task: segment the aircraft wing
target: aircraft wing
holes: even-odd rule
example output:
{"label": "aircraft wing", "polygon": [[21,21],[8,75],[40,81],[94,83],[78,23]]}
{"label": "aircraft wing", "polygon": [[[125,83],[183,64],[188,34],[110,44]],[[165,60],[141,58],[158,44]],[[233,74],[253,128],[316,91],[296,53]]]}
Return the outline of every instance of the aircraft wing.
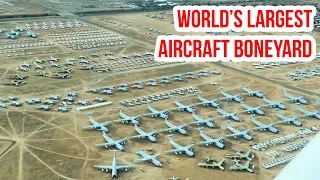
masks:
{"label": "aircraft wing", "polygon": [[127,139],[128,138],[124,138],[117,141],[117,142],[121,144],[122,143],[126,141]]}
{"label": "aircraft wing", "polygon": [[120,165],[122,166],[117,166],[116,168],[117,170],[121,170],[133,167],[133,165]]}
{"label": "aircraft wing", "polygon": [[225,135],[225,137],[232,137],[242,135],[239,133],[235,133],[233,134]]}
{"label": "aircraft wing", "polygon": [[137,138],[142,138],[140,137],[144,138],[148,136],[142,135],[136,135],[134,136],[129,137],[130,139]]}
{"label": "aircraft wing", "polygon": [[161,130],[163,131],[165,131],[163,132],[174,130],[172,131],[177,130],[177,127],[173,127],[172,128],[168,128]]}
{"label": "aircraft wing", "polygon": [[112,146],[116,143],[102,143],[100,144],[96,144],[97,147],[101,147],[104,146],[102,147],[107,146]]}
{"label": "aircraft wing", "polygon": [[159,115],[159,113],[146,113],[148,114],[143,114],[143,116],[150,116],[155,115]]}
{"label": "aircraft wing", "polygon": [[208,144],[212,142],[210,141],[205,141],[197,143],[199,145]]}
{"label": "aircraft wing", "polygon": [[261,126],[253,128],[253,130],[267,129],[269,128],[266,126]]}
{"label": "aircraft wing", "polygon": [[114,167],[110,166],[98,165],[94,165],[95,168],[103,169],[107,169],[110,170]]}
{"label": "aircraft wing", "polygon": [[99,125],[93,125],[89,126],[82,126],[81,128],[87,129],[92,128],[99,128],[101,126]]}
{"label": "aircraft wing", "polygon": [[135,161],[146,161],[152,159],[150,158],[141,158],[134,160]]}
{"label": "aircraft wing", "polygon": [[164,151],[167,153],[175,153],[182,152],[186,151],[182,148],[177,148],[179,149],[170,150]]}
{"label": "aircraft wing", "polygon": [[219,98],[220,100],[224,100],[229,99],[229,97],[225,97],[223,98]]}

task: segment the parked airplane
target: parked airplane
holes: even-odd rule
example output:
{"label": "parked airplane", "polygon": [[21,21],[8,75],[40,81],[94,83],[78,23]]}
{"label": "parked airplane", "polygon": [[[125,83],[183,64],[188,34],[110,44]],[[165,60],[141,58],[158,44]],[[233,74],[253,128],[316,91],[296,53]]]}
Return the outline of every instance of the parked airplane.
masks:
{"label": "parked airplane", "polygon": [[230,121],[227,121],[227,128],[232,132],[234,133],[232,134],[226,135],[226,137],[235,137],[233,138],[241,137],[246,139],[250,141],[253,139],[249,134],[249,130],[240,131],[232,127],[231,128]]}
{"label": "parked airplane", "polygon": [[164,120],[166,121],[164,121],[169,128],[161,130],[164,131],[169,131],[171,133],[173,131],[179,132],[180,133],[184,135],[187,135],[187,131],[185,130],[186,124],[183,124],[179,126],[176,126],[171,123],[166,119]]}
{"label": "parked airplane", "polygon": [[162,163],[156,159],[158,157],[162,154],[158,153],[160,154],[150,155],[149,155],[142,150],[138,151],[135,153],[139,155],[143,157],[133,161],[146,161],[151,163],[155,165],[156,166],[161,167],[162,165]]}
{"label": "parked airplane", "polygon": [[286,117],[280,114],[278,110],[277,111],[277,115],[280,119],[280,121],[278,122],[283,123],[293,124],[297,126],[302,126],[302,123],[298,121],[298,117],[300,116],[295,116],[291,118]]}
{"label": "parked airplane", "polygon": [[246,151],[241,150],[237,150],[236,153],[238,155],[227,154],[226,157],[233,159],[245,159],[249,161],[252,161],[254,157],[254,156],[253,154],[250,158],[251,152],[251,150],[248,150],[245,154],[244,152]]}
{"label": "parked airplane", "polygon": [[131,116],[133,117],[128,116],[122,112],[122,110],[120,106],[119,108],[118,108],[120,112],[120,117],[123,119],[117,120],[112,121],[115,122],[119,122],[126,123],[130,123],[139,125],[140,116]]}
{"label": "parked airplane", "polygon": [[303,96],[293,96],[287,93],[286,89],[284,89],[284,95],[288,98],[287,101],[299,103],[304,104],[308,104],[308,103],[304,98]]}
{"label": "parked airplane", "polygon": [[50,61],[50,64],[47,66],[52,67],[60,68],[60,65],[58,64],[53,63],[55,62]]}
{"label": "parked airplane", "polygon": [[28,69],[31,65],[26,63],[24,60],[24,64],[20,65],[23,67],[28,67]]}
{"label": "parked airplane", "polygon": [[310,117],[318,119],[320,119],[320,116],[319,111],[317,111],[311,112],[302,108],[298,102],[297,105],[297,106],[300,112],[304,113],[303,114],[302,116],[306,117]]}
{"label": "parked airplane", "polygon": [[178,102],[176,97],[174,95],[173,99],[174,97],[175,104],[179,107],[173,108],[170,109],[177,109],[178,111],[182,111],[180,110],[185,111],[191,113],[195,111],[195,107],[194,104],[186,105],[181,104],[183,103]]}
{"label": "parked airplane", "polygon": [[164,151],[167,153],[172,153],[179,154],[177,153],[181,154],[184,153],[191,157],[194,157],[194,153],[192,149],[192,148],[194,145],[194,143],[190,145],[186,146],[182,146],[178,144],[172,140],[172,135],[169,135],[170,143],[176,148],[173,150]]}
{"label": "parked airplane", "polygon": [[240,112],[246,112],[250,114],[253,114],[264,115],[264,111],[260,108],[260,106],[255,107],[251,107],[247,105],[242,102],[241,103],[240,102],[241,106],[245,108],[247,110],[243,110]]}
{"label": "parked airplane", "polygon": [[233,120],[239,122],[241,121],[236,112],[232,113],[228,113],[224,111],[220,108],[220,107],[219,105],[217,109],[218,111],[222,116],[218,116],[218,117],[222,117],[224,118]]}
{"label": "parked airplane", "polygon": [[35,62],[33,62],[36,66],[33,68],[34,70],[39,69],[44,70],[44,67],[39,65]]}
{"label": "parked airplane", "polygon": [[197,93],[198,99],[203,102],[199,103],[196,104],[203,104],[205,106],[212,106],[216,108],[220,105],[219,104],[216,100],[217,99],[210,100],[204,99],[206,98],[201,97],[200,93]]}
{"label": "parked airplane", "polygon": [[211,128],[214,128],[215,127],[213,123],[211,122],[215,119],[212,117],[208,118],[210,119],[205,119],[201,117],[196,114],[194,113],[196,112],[192,112],[193,117],[196,121],[188,123],[191,124],[196,124],[198,125],[203,124]]}
{"label": "parked airplane", "polygon": [[152,107],[151,108],[150,101],[147,101],[147,103],[148,107],[151,112],[151,113],[144,114],[144,116],[159,117],[164,119],[168,119],[168,111],[167,109],[160,111],[157,110]]}
{"label": "parked airplane", "polygon": [[130,57],[129,56],[121,55],[121,59],[130,59]]}
{"label": "parked airplane", "polygon": [[253,130],[268,131],[272,132],[273,133],[278,133],[278,129],[275,127],[274,123],[268,124],[264,124],[256,120],[255,115],[252,115],[252,122],[259,127],[253,128]]}
{"label": "parked airplane", "polygon": [[142,55],[135,52],[133,53],[133,57],[142,57]]}
{"label": "parked airplane", "polygon": [[201,144],[201,145],[205,144],[206,146],[213,145],[219,147],[221,149],[223,149],[225,147],[223,143],[223,141],[221,137],[219,137],[215,139],[214,139],[210,137],[205,134],[204,133],[202,129],[204,128],[198,128],[200,132],[200,135],[205,141],[197,143],[197,144]]}
{"label": "parked airplane", "polygon": [[59,59],[60,58],[55,58],[51,56],[48,60],[49,61],[53,61],[57,62]]}
{"label": "parked airplane", "polygon": [[146,51],[145,55],[148,55],[153,56],[154,54],[154,53]]}
{"label": "parked airplane", "polygon": [[246,93],[244,94],[248,94],[250,96],[255,96],[261,98],[265,95],[263,94],[262,94],[260,90],[252,90],[246,87],[246,86],[243,82],[242,87],[242,88]]}
{"label": "parked airplane", "polygon": [[97,147],[102,147],[109,148],[107,147],[112,146],[118,149],[119,150],[124,151],[124,149],[123,144],[124,146],[126,139],[127,141],[127,138],[119,139],[121,140],[116,140],[116,141],[112,139],[108,136],[107,136],[105,131],[103,131],[103,136],[104,138],[107,142],[108,143],[96,144]]}
{"label": "parked airplane", "polygon": [[265,106],[273,108],[278,108],[284,110],[286,110],[286,106],[284,106],[282,102],[274,102],[268,99],[264,96],[263,95],[263,100],[267,103],[269,104],[263,105],[262,106],[262,107]]}
{"label": "parked airplane", "polygon": [[222,160],[221,161],[217,163],[213,161],[211,162],[213,163],[198,163],[199,168],[200,167],[213,168],[217,167],[223,171],[224,171],[224,169],[223,165],[225,160],[224,159]]}
{"label": "parked airplane", "polygon": [[27,72],[27,69],[23,67],[21,65],[16,68],[17,70]]}
{"label": "parked airplane", "polygon": [[156,135],[156,134],[158,131],[158,130],[147,133],[141,129],[135,124],[135,129],[139,134],[140,135],[132,136],[128,139],[137,138],[145,138],[151,141],[152,142],[157,142]]}
{"label": "parked airplane", "polygon": [[92,129],[94,128],[100,131],[108,132],[108,130],[106,126],[107,126],[112,123],[110,122],[112,121],[110,121],[103,123],[99,123],[92,118],[92,113],[89,113],[89,119],[92,124],[91,126],[82,126],[83,129]]}
{"label": "parked airplane", "polygon": [[34,62],[42,64],[45,62],[43,60],[39,60],[37,57]]}
{"label": "parked airplane", "polygon": [[241,99],[240,95],[231,95],[225,92],[224,92],[223,88],[220,88],[220,91],[223,96],[225,96],[225,98],[220,98],[221,100],[234,101],[240,103],[242,102],[242,97]]}
{"label": "parked airplane", "polygon": [[133,167],[133,165],[118,165],[117,159],[116,156],[116,150],[113,150],[114,152],[113,162],[111,166],[101,165],[94,165],[95,168],[98,168],[102,170],[103,171],[109,172],[107,171],[111,170],[112,176],[111,174],[112,179],[113,177],[117,177],[118,175],[118,170],[123,170],[128,171],[128,169]]}
{"label": "parked airplane", "polygon": [[232,171],[238,170],[242,171],[243,170],[247,170],[249,172],[253,173],[254,166],[253,164],[251,168],[249,167],[250,165],[250,161],[248,161],[244,164],[239,164],[239,160],[233,160],[234,163],[236,163],[232,166],[230,166],[229,170],[234,170]]}

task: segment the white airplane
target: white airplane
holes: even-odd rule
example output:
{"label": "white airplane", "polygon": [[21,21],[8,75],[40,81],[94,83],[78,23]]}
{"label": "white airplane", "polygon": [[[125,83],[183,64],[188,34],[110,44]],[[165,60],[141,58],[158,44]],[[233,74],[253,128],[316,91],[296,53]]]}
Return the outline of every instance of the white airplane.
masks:
{"label": "white airplane", "polygon": [[187,131],[185,130],[186,124],[183,124],[179,126],[176,126],[171,123],[167,120],[165,118],[165,121],[164,121],[169,128],[161,130],[164,131],[169,131],[171,133],[173,131],[179,132],[180,133],[184,135],[187,135]]}
{"label": "white airplane", "polygon": [[108,132],[108,130],[106,126],[107,126],[112,123],[110,122],[112,121],[110,121],[103,123],[99,123],[95,120],[92,117],[92,113],[89,113],[89,119],[92,124],[91,126],[82,126],[83,129],[96,129],[100,131]]}
{"label": "white airplane", "polygon": [[129,56],[121,55],[121,59],[130,59],[130,57]]}
{"label": "white airplane", "polygon": [[286,89],[284,89],[284,95],[288,98],[287,101],[292,102],[294,102],[304,104],[308,104],[308,103],[304,98],[303,96],[293,96],[287,93]]}
{"label": "white airplane", "polygon": [[108,60],[116,60],[118,58],[114,57],[113,57],[109,55],[107,59]]}
{"label": "white airplane", "polygon": [[280,121],[278,122],[283,123],[293,124],[297,126],[302,126],[302,123],[298,121],[298,117],[300,116],[295,116],[291,118],[286,117],[280,114],[278,110],[277,111],[277,115],[280,119]]}
{"label": "white airplane", "polygon": [[53,62],[51,60],[49,65],[47,65],[51,68],[52,67],[60,68],[60,65],[58,64],[56,64]]}
{"label": "white airplane", "polygon": [[157,110],[152,107],[151,108],[150,101],[147,101],[147,103],[148,107],[151,112],[151,113],[144,114],[144,116],[159,117],[164,119],[168,119],[168,111],[167,109],[160,111]]}
{"label": "white airplane", "polygon": [[222,149],[226,146],[224,146],[223,141],[221,137],[217,137],[219,138],[214,139],[210,137],[205,134],[204,135],[203,128],[198,128],[200,132],[200,135],[205,141],[197,143],[198,144],[202,145],[205,144],[206,146],[213,145],[219,147],[221,149]]}
{"label": "white airplane", "polygon": [[298,102],[297,105],[297,106],[300,112],[304,113],[303,114],[302,116],[306,117],[310,117],[318,119],[320,119],[320,116],[319,111],[317,111],[311,112],[302,108]]}
{"label": "white airplane", "polygon": [[256,69],[264,69],[266,67],[264,66],[260,65],[262,66],[255,66]]}
{"label": "white airplane", "polygon": [[223,88],[220,88],[220,91],[223,96],[225,96],[225,98],[220,98],[221,100],[234,101],[240,103],[241,103],[243,99],[241,98],[239,94],[237,95],[231,95],[225,92],[224,92]]}
{"label": "white airplane", "polygon": [[139,162],[143,161],[146,161],[151,163],[155,165],[156,166],[161,167],[162,165],[162,163],[156,159],[158,157],[162,154],[158,153],[160,154],[156,154],[151,156],[146,153],[142,150],[138,151],[135,153],[139,155],[143,157],[133,161],[137,161]]}
{"label": "white airplane", "polygon": [[120,112],[120,117],[123,118],[119,120],[115,120],[112,122],[116,122],[129,123],[139,125],[140,116],[134,116],[130,117],[123,113],[121,107],[118,107],[118,108]]}
{"label": "white airplane", "polygon": [[262,105],[262,107],[265,106],[273,108],[278,108],[284,110],[286,110],[286,106],[284,106],[282,102],[274,102],[268,99],[264,96],[263,99],[266,103],[269,103],[265,105]]}
{"label": "white airplane", "polygon": [[44,70],[44,67],[39,65],[35,62],[32,62],[37,66],[33,68],[35,69],[33,70],[39,69]]}
{"label": "white airplane", "polygon": [[49,61],[53,61],[57,62],[59,59],[60,58],[55,58],[51,56],[48,60]]}
{"label": "white airplane", "polygon": [[43,60],[39,60],[37,57],[34,62],[42,64],[45,62]]}
{"label": "white airplane", "polygon": [[31,65],[26,63],[24,60],[24,64],[20,65],[23,67],[28,67],[28,69]]}
{"label": "white airplane", "polygon": [[250,114],[255,114],[262,115],[266,114],[264,112],[260,107],[260,106],[255,107],[251,107],[247,105],[242,102],[241,103],[240,102],[241,106],[245,108],[247,110],[243,110],[239,112],[246,112]]}
{"label": "white airplane", "polygon": [[27,72],[27,69],[23,67],[21,65],[16,68],[17,70]]}
{"label": "white airplane", "polygon": [[153,56],[154,54],[154,53],[146,51],[145,55],[150,56],[148,55]]}
{"label": "white airplane", "polygon": [[107,142],[108,143],[96,144],[97,147],[102,147],[109,148],[107,147],[112,146],[116,148],[121,151],[125,151],[124,150],[123,144],[124,146],[126,139],[127,141],[127,138],[119,139],[121,140],[116,140],[116,141],[112,139],[108,136],[107,136],[105,131],[103,131],[103,136],[104,138]]}
{"label": "white airplane", "polygon": [[206,98],[201,97],[200,93],[197,93],[198,99],[203,102],[199,103],[196,104],[202,104],[204,106],[209,106],[216,107],[216,109],[219,105],[219,104],[216,99],[210,100],[204,99]]}
{"label": "white airplane", "polygon": [[243,82],[242,84],[242,88],[246,93],[244,94],[248,94],[250,96],[255,96],[261,98],[266,94],[262,94],[260,90],[252,90],[246,87],[246,86]]}
{"label": "white airplane", "polygon": [[98,168],[102,170],[103,171],[105,170],[107,173],[110,169],[112,172],[111,178],[116,177],[118,176],[118,170],[123,170],[128,171],[128,169],[133,167],[133,165],[118,165],[116,155],[116,150],[113,150],[114,152],[113,162],[111,166],[101,165],[94,165],[95,168]]}
{"label": "white airplane", "polygon": [[157,142],[156,135],[156,134],[158,131],[158,130],[147,133],[141,129],[135,124],[135,130],[140,134],[138,135],[129,137],[129,139],[136,138],[145,138],[151,141],[152,142]]}
{"label": "white airplane", "polygon": [[174,97],[175,104],[179,107],[173,108],[170,109],[177,109],[179,111],[185,111],[191,113],[195,111],[195,107],[194,104],[187,105],[183,105],[183,104],[177,101],[177,97],[174,96],[173,99]]}
{"label": "white airplane", "polygon": [[226,135],[226,137],[233,137],[235,138],[240,137],[244,138],[249,141],[251,141],[253,139],[249,134],[249,130],[240,131],[232,127],[231,128],[230,121],[225,122],[227,123],[227,127],[233,134]]}
{"label": "white airplane", "polygon": [[186,146],[182,146],[178,144],[172,140],[172,135],[168,135],[170,140],[170,143],[177,149],[165,151],[167,153],[172,153],[179,154],[177,153],[181,154],[184,153],[191,157],[194,157],[194,153],[192,149],[192,147],[196,144],[192,143],[191,145]]}
{"label": "white airplane", "polygon": [[252,122],[259,127],[253,128],[253,130],[268,131],[272,132],[273,133],[277,133],[279,132],[277,128],[275,127],[274,123],[268,124],[264,124],[256,120],[255,115],[252,115]]}
{"label": "white airplane", "polygon": [[222,116],[218,116],[218,117],[222,117],[227,119],[231,119],[235,121],[239,122],[241,121],[237,114],[238,113],[228,113],[224,111],[220,108],[220,107],[219,105],[217,109],[218,111]]}
{"label": "white airplane", "polygon": [[196,112],[192,112],[193,117],[196,121],[188,123],[191,124],[195,124],[199,125],[203,124],[211,128],[214,128],[215,127],[213,123],[211,122],[215,119],[212,117],[208,118],[210,119],[205,119],[201,117],[196,114],[194,113]]}
{"label": "white airplane", "polygon": [[133,57],[142,57],[142,55],[141,54],[137,54],[135,51],[133,54]]}

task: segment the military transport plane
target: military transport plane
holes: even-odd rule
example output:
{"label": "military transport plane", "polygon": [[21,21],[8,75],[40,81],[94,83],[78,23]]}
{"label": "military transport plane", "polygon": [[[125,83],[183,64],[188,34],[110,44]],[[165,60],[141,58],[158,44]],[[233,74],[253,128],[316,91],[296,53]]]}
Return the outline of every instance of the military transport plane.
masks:
{"label": "military transport plane", "polygon": [[297,105],[297,106],[300,112],[304,113],[303,114],[302,116],[306,117],[310,117],[318,119],[320,119],[320,116],[319,111],[317,111],[311,112],[302,108],[298,102]]}
{"label": "military transport plane", "polygon": [[114,120],[111,122],[117,122],[128,123],[135,124],[139,125],[140,116],[134,116],[130,117],[123,113],[121,107],[118,108],[120,112],[120,117],[123,119],[118,120]]}
{"label": "military transport plane", "polygon": [[274,108],[278,108],[284,110],[286,110],[286,106],[284,106],[282,102],[274,102],[268,99],[264,96],[263,95],[263,100],[267,103],[269,103],[265,105],[261,105],[264,106]]}
{"label": "military transport plane", "polygon": [[263,94],[262,94],[260,90],[250,90],[249,87],[248,89],[244,83],[242,84],[242,88],[246,93],[244,94],[248,94],[250,96],[255,96],[261,98],[265,95]]}
{"label": "military transport plane", "polygon": [[241,137],[246,139],[250,141],[253,139],[250,135],[247,134],[249,134],[249,130],[240,131],[232,127],[231,128],[230,121],[225,122],[227,123],[227,128],[232,132],[234,133],[232,134],[226,135],[226,137],[235,137],[233,138]]}
{"label": "military transport plane", "polygon": [[250,158],[251,150],[249,150],[245,153],[242,153],[245,151],[241,150],[237,150],[236,153],[238,155],[227,154],[226,157],[234,159],[247,159],[248,161],[252,161],[254,157],[254,156],[253,154]]}
{"label": "military transport plane", "polygon": [[167,108],[166,110],[159,111],[155,109],[152,107],[151,108],[150,101],[147,101],[147,103],[148,107],[151,112],[152,113],[144,114],[144,116],[159,117],[164,119],[168,119],[168,112]]}
{"label": "military transport plane", "polygon": [[253,130],[268,131],[272,132],[273,133],[278,133],[278,129],[275,127],[274,123],[268,124],[264,124],[256,120],[254,113],[252,116],[252,122],[259,127],[253,128]]}
{"label": "military transport plane", "polygon": [[251,107],[247,105],[242,102],[241,103],[240,102],[241,106],[245,108],[247,110],[243,110],[240,112],[246,112],[250,114],[253,114],[264,115],[264,111],[260,108],[260,106],[255,107]]}
{"label": "military transport plane", "polygon": [[206,98],[201,97],[200,93],[197,93],[198,99],[203,102],[199,103],[196,104],[202,104],[204,106],[212,106],[217,108],[219,105],[219,103],[215,100],[217,99],[210,100],[204,99]]}
{"label": "military transport plane", "polygon": [[222,117],[224,118],[233,120],[239,122],[241,121],[237,114],[238,113],[228,113],[224,111],[221,109],[220,110],[220,106],[218,106],[218,110],[217,108],[218,112],[223,116],[219,116],[217,117]]}
{"label": "military transport plane", "polygon": [[96,144],[97,147],[101,147],[105,146],[103,147],[108,148],[109,146],[113,146],[117,148],[119,150],[124,151],[123,143],[124,145],[127,138],[124,138],[116,141],[112,139],[108,136],[107,137],[106,132],[103,131],[103,136],[107,142],[108,143]]}
{"label": "military transport plane", "polygon": [[286,117],[280,114],[278,110],[277,111],[276,115],[277,113],[277,115],[280,119],[280,121],[278,122],[283,123],[293,124],[297,126],[302,126],[302,123],[298,121],[298,117],[300,116],[295,116],[291,118]]}
{"label": "military transport plane", "polygon": [[171,123],[167,120],[164,121],[169,128],[161,130],[164,131],[169,131],[171,133],[173,131],[179,132],[180,133],[184,135],[187,135],[187,131],[185,130],[186,124],[183,124],[179,126],[176,126]]}
{"label": "military transport plane", "polygon": [[186,146],[182,146],[178,144],[172,140],[172,135],[168,135],[170,140],[170,143],[177,149],[165,151],[167,153],[172,153],[179,154],[177,153],[181,154],[184,153],[191,157],[194,157],[194,153],[192,149],[192,148],[194,145],[194,143],[190,145]]}
{"label": "military transport plane", "polygon": [[157,141],[156,136],[157,130],[149,133],[147,133],[141,129],[135,124],[135,130],[140,134],[138,135],[129,137],[129,139],[136,138],[145,138],[151,141],[151,142],[155,142]]}
{"label": "military transport plane", "polygon": [[196,121],[188,123],[191,124],[195,124],[199,125],[203,124],[211,128],[214,128],[215,127],[213,123],[211,122],[215,119],[213,117],[207,118],[209,119],[204,119],[199,116],[196,114],[194,113],[196,112],[192,112],[193,117]]}
{"label": "military transport plane", "polygon": [[234,101],[240,103],[242,102],[242,99],[239,94],[237,95],[231,95],[225,92],[224,92],[223,88],[220,88],[220,91],[223,96],[225,96],[225,98],[220,98],[221,100]]}
{"label": "military transport plane", "polygon": [[204,133],[202,129],[204,128],[198,128],[200,132],[200,135],[205,141],[197,143],[198,144],[202,144],[200,145],[205,144],[207,146],[209,146],[209,144],[212,145],[219,147],[221,149],[225,148],[224,147],[223,141],[221,137],[219,137],[215,139],[214,139],[210,137],[205,134]]}
{"label": "military transport plane", "polygon": [[112,179],[113,177],[117,177],[118,175],[118,170],[123,170],[128,171],[128,169],[133,167],[133,165],[118,165],[117,159],[116,156],[116,150],[110,150],[115,152],[114,153],[113,164],[111,166],[101,165],[94,165],[95,168],[98,168],[102,170],[103,171],[105,170],[107,173],[110,169],[112,173],[112,177],[111,175]]}
{"label": "military transport plane", "polygon": [[94,129],[94,128],[101,131],[108,132],[108,130],[106,126],[107,126],[112,122],[110,121],[103,123],[99,123],[92,118],[92,113],[89,113],[89,118],[90,122],[94,125],[88,126],[82,126],[83,129]]}
{"label": "military transport plane", "polygon": [[308,104],[308,103],[304,98],[303,96],[293,96],[287,93],[286,89],[284,89],[284,95],[288,98],[287,101],[292,102],[294,102],[304,104]]}
{"label": "military transport plane", "polygon": [[183,103],[178,102],[176,97],[174,95],[173,99],[174,97],[175,104],[179,107],[173,108],[170,109],[177,109],[179,111],[185,111],[191,113],[195,111],[195,107],[194,104],[186,105],[181,104]]}
{"label": "military transport plane", "polygon": [[140,150],[135,153],[139,155],[143,157],[135,160],[133,161],[146,161],[151,163],[155,165],[156,166],[161,167],[162,165],[162,163],[155,158],[159,157],[161,154],[161,153],[153,155],[149,155],[142,150]]}

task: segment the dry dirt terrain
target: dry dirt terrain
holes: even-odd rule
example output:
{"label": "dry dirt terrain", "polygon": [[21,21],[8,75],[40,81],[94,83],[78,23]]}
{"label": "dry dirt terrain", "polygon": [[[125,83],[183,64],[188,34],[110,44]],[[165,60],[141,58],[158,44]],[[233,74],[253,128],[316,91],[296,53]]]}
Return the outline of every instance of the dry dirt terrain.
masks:
{"label": "dry dirt terrain", "polygon": [[[318,77],[303,81],[288,80],[284,75],[306,65],[313,67],[316,62],[294,64],[263,70],[253,68],[247,63],[234,64],[230,63],[183,63],[161,64],[157,62],[147,61],[151,66],[116,71],[127,66],[125,60],[119,60],[122,55],[132,56],[132,52],[143,53],[153,50],[155,41],[158,34],[147,30],[144,26],[172,34],[180,34],[175,32],[170,15],[164,15],[165,19],[156,19],[145,16],[144,14],[159,14],[159,10],[155,12],[89,16],[77,19],[88,27],[32,30],[39,38],[21,37],[13,41],[28,41],[42,39],[41,43],[52,43],[48,46],[4,48],[7,39],[2,39],[0,59],[0,82],[8,81],[8,77],[15,74],[28,75],[27,84],[17,87],[0,84],[0,97],[17,96],[21,101],[35,97],[44,101],[51,95],[60,95],[65,98],[68,92],[75,91],[79,93],[77,100],[88,100],[93,103],[95,97],[100,96],[113,103],[109,106],[83,111],[74,110],[80,105],[72,105],[72,111],[64,113],[56,111],[57,105],[50,111],[37,110],[38,105],[29,105],[24,103],[22,107],[16,107],[6,103],[7,109],[0,109],[0,165],[0,179],[21,180],[37,179],[50,180],[64,179],[71,180],[103,180],[111,177],[110,173],[103,173],[92,165],[111,165],[113,156],[112,148],[96,147],[95,144],[106,142],[100,131],[81,129],[81,126],[91,125],[87,114],[93,112],[92,117],[100,123],[120,119],[118,107],[122,105],[118,102],[134,98],[157,94],[183,87],[193,87],[198,89],[203,97],[209,99],[218,99],[223,97],[219,91],[221,87],[232,95],[242,93],[241,84],[245,83],[252,90],[261,90],[270,99],[276,101],[284,101],[283,84],[289,84],[288,93],[298,96],[302,95],[309,101],[309,105],[302,105],[306,109],[312,111],[318,110],[316,95],[289,87],[299,87],[315,93],[319,93]],[[266,116],[256,116],[257,120],[266,124],[275,123],[279,130],[278,134],[250,130],[254,140],[249,142],[240,138],[224,138],[225,148],[221,149],[211,146],[194,145],[195,157],[191,158],[185,155],[167,154],[163,151],[174,149],[169,142],[168,133],[163,132],[157,133],[158,143],[153,143],[144,139],[131,139],[126,142],[124,152],[117,152],[118,164],[134,164],[135,167],[127,172],[119,172],[118,179],[142,180],[147,179],[164,180],[173,176],[193,180],[217,179],[226,180],[271,180],[280,172],[284,165],[267,170],[261,164],[274,160],[263,151],[255,151],[250,145],[294,133],[303,128],[308,128],[320,124],[318,120],[301,116],[302,127],[277,123],[279,119],[276,115],[276,111],[268,107],[263,107]],[[46,60],[52,56],[60,59],[57,64],[63,66],[67,59],[80,57],[80,55],[87,56],[91,64],[110,64],[110,71],[106,73],[78,70],[79,65],[68,67],[73,69],[70,79],[58,79],[34,76],[34,70],[29,67],[27,72],[21,72],[15,69],[25,62],[31,64],[36,58]],[[106,86],[116,86],[122,83],[130,83],[141,80],[145,81],[149,79],[202,70],[219,70],[222,74],[181,81],[174,81],[170,84],[160,84],[156,86],[146,86],[142,89],[131,89],[127,92],[117,92],[111,95],[88,93],[88,88],[100,88]],[[86,49],[75,50],[62,43],[61,39],[79,31],[83,32],[100,31],[120,37],[127,43]],[[216,128],[204,127],[204,132],[212,138],[224,136],[231,133],[227,128],[225,121],[214,107],[205,107],[196,104],[196,115],[206,118],[210,116],[217,117],[214,121]],[[229,171],[232,161],[225,156],[238,150],[252,150],[255,157],[252,163],[255,167],[254,173]],[[240,112],[244,108],[237,102],[218,100],[222,109],[228,112],[238,112],[241,122],[231,122],[232,126],[242,130],[255,128],[250,115]],[[107,134],[114,140],[132,136],[137,134],[132,124],[112,123]],[[204,140],[200,137],[197,125],[187,125],[188,136],[173,132],[173,140],[182,145],[186,145]],[[132,161],[139,158],[135,151],[153,148],[156,153],[162,153],[159,159],[164,165],[160,168],[146,162],[137,163]],[[75,19],[58,18],[28,19],[0,22],[1,26],[12,26],[15,22],[23,27],[28,23],[43,23],[75,21]],[[140,126],[146,132],[167,128],[162,119],[142,116]],[[169,110],[169,121],[176,125],[194,121],[191,113]],[[225,171],[197,167],[198,162],[204,162],[210,153],[215,161],[226,160]],[[128,115],[140,115],[149,112],[146,104],[121,108]],[[289,118],[301,114],[295,104],[285,101],[286,110],[279,111]],[[176,107],[172,98],[151,103],[155,109],[162,110]],[[182,104],[200,103],[195,93],[187,93],[177,97]],[[244,102],[252,108],[266,103],[260,98],[243,95]],[[99,54],[112,51],[117,60],[108,60],[107,56],[91,57],[92,52]],[[60,69],[48,68],[45,61],[45,69],[50,75]],[[279,148],[295,142],[291,142],[271,148],[280,152]],[[49,34],[61,34],[66,36],[59,38],[54,38]],[[113,63],[118,63],[121,68],[114,68]],[[92,35],[89,39],[103,38]],[[219,85],[213,85],[209,83],[214,81]],[[129,62],[134,62],[136,58],[131,58]],[[253,73],[246,75],[243,71]],[[313,134],[304,138],[310,139]],[[70,44],[73,39],[69,39]]]}

